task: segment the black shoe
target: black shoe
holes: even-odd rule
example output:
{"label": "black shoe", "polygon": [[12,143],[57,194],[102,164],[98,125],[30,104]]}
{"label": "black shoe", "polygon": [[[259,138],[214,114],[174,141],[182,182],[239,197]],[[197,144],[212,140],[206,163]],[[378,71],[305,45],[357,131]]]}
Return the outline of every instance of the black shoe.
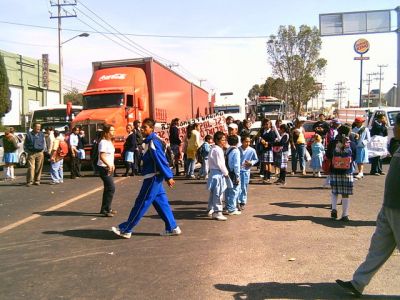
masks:
{"label": "black shoe", "polygon": [[331,218],[333,219],[337,219],[337,210],[332,209],[334,210],[331,211]]}
{"label": "black shoe", "polygon": [[128,177],[128,173],[126,173],[121,176],[125,177]]}
{"label": "black shoe", "polygon": [[350,281],[344,281],[337,279],[336,282],[338,285],[347,291],[351,293],[356,297],[359,297],[363,294],[357,290]]}
{"label": "black shoe", "polygon": [[341,218],[340,221],[347,222],[349,222],[350,221],[348,216],[345,216]]}
{"label": "black shoe", "polygon": [[241,211],[245,210],[245,204],[241,203],[243,204],[239,204],[239,210]]}

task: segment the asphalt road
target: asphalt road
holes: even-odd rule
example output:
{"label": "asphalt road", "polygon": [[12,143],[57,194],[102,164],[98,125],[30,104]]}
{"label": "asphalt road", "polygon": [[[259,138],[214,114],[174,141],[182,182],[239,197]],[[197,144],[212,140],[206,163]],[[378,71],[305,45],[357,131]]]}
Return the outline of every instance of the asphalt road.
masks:
{"label": "asphalt road", "polygon": [[[175,237],[159,237],[164,226],[152,207],[144,217],[130,240],[119,239],[109,229],[126,219],[141,183],[141,177],[116,178],[117,191],[112,205],[119,213],[113,218],[99,217],[102,186],[100,178],[87,176],[74,180],[66,179],[63,185],[50,186],[46,175],[41,186],[24,187],[24,169],[19,169],[17,183],[0,182],[0,299],[236,299],[352,299],[333,282],[338,278],[349,280],[354,270],[363,260],[368,250],[370,238],[374,230],[376,216],[382,203],[384,176],[368,176],[356,183],[355,194],[351,199],[350,223],[329,220],[330,190],[321,188],[324,179],[308,177],[289,177],[287,186],[264,186],[256,179],[251,183],[249,203],[242,216],[232,216],[225,222],[212,221],[206,214],[208,194],[203,181],[177,179],[176,187],[168,191],[173,210],[183,235]],[[365,291],[365,299],[400,299],[400,254],[396,251],[374,278]]]}

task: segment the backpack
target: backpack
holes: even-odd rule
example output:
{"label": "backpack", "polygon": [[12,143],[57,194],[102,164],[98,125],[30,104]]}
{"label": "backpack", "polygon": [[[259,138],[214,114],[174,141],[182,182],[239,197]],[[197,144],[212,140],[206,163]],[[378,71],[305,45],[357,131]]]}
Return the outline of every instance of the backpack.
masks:
{"label": "backpack", "polygon": [[197,149],[196,154],[196,158],[197,162],[199,162],[201,164],[205,163],[204,162],[204,153],[203,155],[204,149],[204,144],[203,142],[202,146]]}
{"label": "backpack", "polygon": [[174,155],[170,147],[170,146],[167,145],[166,142],[157,136],[155,137],[161,142],[164,154],[165,154],[169,167],[172,168],[174,167]]}
{"label": "backpack", "polygon": [[239,183],[239,179],[234,171],[230,169],[228,161],[229,154],[235,149],[237,149],[237,147],[232,147],[228,149],[225,155],[225,164],[228,171],[228,174],[233,183],[234,186],[237,186]]}
{"label": "backpack", "polygon": [[62,157],[66,157],[69,151],[68,143],[66,141],[62,140],[60,140],[59,145],[57,151],[58,156]]}

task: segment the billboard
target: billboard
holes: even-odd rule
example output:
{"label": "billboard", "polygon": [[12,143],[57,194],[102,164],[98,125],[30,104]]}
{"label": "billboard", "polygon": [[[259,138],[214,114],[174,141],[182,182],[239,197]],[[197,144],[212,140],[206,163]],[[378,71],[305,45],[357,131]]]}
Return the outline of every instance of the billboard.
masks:
{"label": "billboard", "polygon": [[375,11],[367,11],[351,12],[337,13],[321,14],[319,15],[320,35],[325,36],[346,35],[355,34],[378,33],[391,32],[391,10],[377,10]]}

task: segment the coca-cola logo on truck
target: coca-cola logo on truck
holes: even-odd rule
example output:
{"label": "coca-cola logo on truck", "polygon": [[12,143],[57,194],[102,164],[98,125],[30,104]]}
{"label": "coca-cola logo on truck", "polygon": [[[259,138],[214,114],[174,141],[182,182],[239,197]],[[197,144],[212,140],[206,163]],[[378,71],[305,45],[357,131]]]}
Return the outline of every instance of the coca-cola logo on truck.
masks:
{"label": "coca-cola logo on truck", "polygon": [[120,80],[124,80],[127,76],[127,74],[117,73],[118,74],[106,75],[102,75],[99,79],[99,81],[109,80],[113,80],[115,79]]}

